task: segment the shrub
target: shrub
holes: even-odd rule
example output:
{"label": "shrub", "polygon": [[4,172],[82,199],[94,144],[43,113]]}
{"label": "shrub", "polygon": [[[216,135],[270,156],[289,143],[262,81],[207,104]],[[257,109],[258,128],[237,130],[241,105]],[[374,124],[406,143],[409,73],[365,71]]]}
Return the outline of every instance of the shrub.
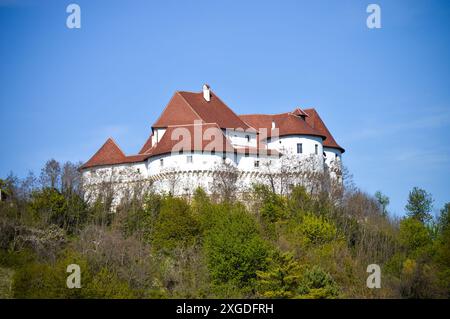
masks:
{"label": "shrub", "polygon": [[189,205],[185,200],[169,196],[162,200],[160,212],[156,219],[153,231],[152,232],[152,243],[157,250],[162,250],[169,251],[180,245],[183,246],[188,246],[193,244],[197,235],[199,234],[199,228],[198,221],[194,218]]}
{"label": "shrub", "polygon": [[214,216],[212,216],[215,220],[210,229],[206,231],[204,243],[208,266],[213,281],[216,285],[225,284],[231,284],[240,287],[251,286],[256,277],[256,271],[265,269],[266,263],[266,258],[269,253],[269,246],[260,236],[255,220],[251,217],[243,207],[232,207],[227,210],[225,206],[220,206],[223,208]]}
{"label": "shrub", "polygon": [[423,223],[412,217],[403,219],[400,223],[399,240],[402,246],[408,254],[417,255],[432,243],[432,239],[429,231]]}
{"label": "shrub", "polygon": [[317,266],[313,266],[307,270],[304,274],[300,285],[298,291],[302,298],[309,299],[335,298],[339,295],[339,291],[338,286],[329,273],[325,272],[324,270]]}

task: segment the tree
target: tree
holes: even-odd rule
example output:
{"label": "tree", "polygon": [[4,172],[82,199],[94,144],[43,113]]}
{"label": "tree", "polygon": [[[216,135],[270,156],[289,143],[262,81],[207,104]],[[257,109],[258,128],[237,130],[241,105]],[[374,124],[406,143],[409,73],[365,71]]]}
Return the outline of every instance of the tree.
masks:
{"label": "tree", "polygon": [[9,197],[9,191],[8,191],[6,182],[1,179],[0,180],[0,201],[1,201],[7,198],[8,195]]}
{"label": "tree", "polygon": [[227,162],[223,162],[222,164],[216,166],[215,171],[214,178],[211,187],[212,192],[218,195],[222,201],[230,201],[234,200],[239,187],[237,183],[239,175],[238,169],[232,164]]}
{"label": "tree", "polygon": [[403,219],[400,223],[399,240],[403,248],[406,249],[407,253],[411,255],[416,256],[421,253],[424,249],[432,243],[432,239],[429,231],[423,223],[413,217]]}
{"label": "tree", "polygon": [[433,200],[431,195],[424,190],[415,186],[409,194],[408,202],[406,206],[405,206],[408,216],[412,217],[421,222],[424,223],[428,222],[432,217],[430,213],[432,209]]}
{"label": "tree", "polygon": [[162,200],[160,212],[156,219],[152,235],[152,242],[156,249],[161,250],[172,250],[178,246],[187,246],[193,244],[195,237],[199,231],[199,227],[198,222],[194,218],[189,204],[183,199],[170,196]]}
{"label": "tree", "polygon": [[69,162],[64,163],[62,170],[61,179],[61,185],[63,194],[71,195],[74,193],[80,193],[81,174],[78,169],[79,164],[75,164],[69,161]]}
{"label": "tree", "polygon": [[291,253],[279,253],[269,259],[269,266],[267,271],[257,271],[257,279],[258,277],[257,286],[258,294],[265,298],[294,298],[298,297],[296,291],[301,282],[303,269],[300,264],[296,261]]}
{"label": "tree", "polygon": [[42,188],[44,189],[33,192],[30,205],[37,218],[49,223],[57,225],[61,227],[65,227],[67,219],[67,203],[65,198],[59,191],[54,188]]}
{"label": "tree", "polygon": [[449,202],[444,205],[445,206],[441,209],[440,214],[438,220],[440,231],[443,232],[450,228],[450,202]]}
{"label": "tree", "polygon": [[42,168],[40,178],[41,183],[44,187],[59,188],[60,184],[61,174],[61,167],[59,163],[54,159],[50,159],[52,160],[47,161],[44,167]]}
{"label": "tree", "polygon": [[390,202],[389,197],[385,195],[380,191],[376,191],[375,193],[375,197],[377,200],[382,210],[382,212],[383,216],[387,216],[387,212],[386,208],[389,204]]}
{"label": "tree", "polygon": [[242,206],[233,207],[229,207],[222,205],[220,210],[210,217],[214,220],[206,231],[204,242],[205,252],[208,266],[213,282],[216,286],[223,286],[230,285],[241,288],[250,287],[256,278],[256,270],[265,270],[266,259],[269,255],[269,246],[261,237],[258,230],[256,222]]}

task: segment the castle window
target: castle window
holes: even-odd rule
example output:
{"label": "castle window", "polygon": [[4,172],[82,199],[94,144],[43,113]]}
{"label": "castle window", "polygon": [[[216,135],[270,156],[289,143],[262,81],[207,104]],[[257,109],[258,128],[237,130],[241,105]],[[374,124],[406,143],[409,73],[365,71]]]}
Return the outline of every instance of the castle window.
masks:
{"label": "castle window", "polygon": [[193,156],[191,155],[189,155],[185,158],[187,159],[187,163],[193,163]]}
{"label": "castle window", "polygon": [[248,135],[246,135],[247,142],[250,142],[250,136]]}
{"label": "castle window", "polygon": [[160,159],[160,166],[163,167],[164,165],[164,159]]}
{"label": "castle window", "polygon": [[297,143],[297,153],[299,154],[303,153],[302,143]]}
{"label": "castle window", "polygon": [[254,163],[254,167],[257,167],[255,168],[259,167],[259,160],[256,160]]}
{"label": "castle window", "polygon": [[318,144],[315,144],[315,154],[318,155]]}

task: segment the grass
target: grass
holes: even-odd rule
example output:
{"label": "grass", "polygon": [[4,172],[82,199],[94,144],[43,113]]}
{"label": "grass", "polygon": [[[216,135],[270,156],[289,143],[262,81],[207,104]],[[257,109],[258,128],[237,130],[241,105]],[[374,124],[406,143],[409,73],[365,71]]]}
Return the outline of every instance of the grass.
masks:
{"label": "grass", "polygon": [[12,279],[14,272],[12,269],[0,267],[0,299],[7,299],[12,298],[12,290],[11,292]]}

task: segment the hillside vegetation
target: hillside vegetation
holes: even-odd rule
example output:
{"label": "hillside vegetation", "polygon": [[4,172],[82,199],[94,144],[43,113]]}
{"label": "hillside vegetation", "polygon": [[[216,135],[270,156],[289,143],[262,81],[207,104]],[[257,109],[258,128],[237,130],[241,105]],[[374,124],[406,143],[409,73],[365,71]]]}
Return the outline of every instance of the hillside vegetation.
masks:
{"label": "hillside vegetation", "polygon": [[[7,195],[0,204],[0,297],[29,298],[446,298],[450,297],[450,204],[445,205],[437,219],[430,216],[432,196],[417,187],[411,191],[407,207],[408,215],[400,220],[391,219],[388,212],[388,198],[380,193],[370,196],[349,185],[338,199],[326,193],[311,194],[302,187],[294,187],[284,196],[276,195],[269,187],[257,185],[240,197],[217,194],[209,196],[200,188],[189,198],[176,198],[169,194],[161,195],[150,191],[125,198],[115,211],[111,210],[111,194],[101,196],[90,206],[84,201],[75,164],[49,161],[38,179],[31,175],[21,181],[12,175],[1,182],[2,192]],[[81,269],[81,289],[66,288],[67,268],[68,264],[78,264]],[[366,285],[368,264],[378,264],[381,268],[381,289],[369,289]]]}

